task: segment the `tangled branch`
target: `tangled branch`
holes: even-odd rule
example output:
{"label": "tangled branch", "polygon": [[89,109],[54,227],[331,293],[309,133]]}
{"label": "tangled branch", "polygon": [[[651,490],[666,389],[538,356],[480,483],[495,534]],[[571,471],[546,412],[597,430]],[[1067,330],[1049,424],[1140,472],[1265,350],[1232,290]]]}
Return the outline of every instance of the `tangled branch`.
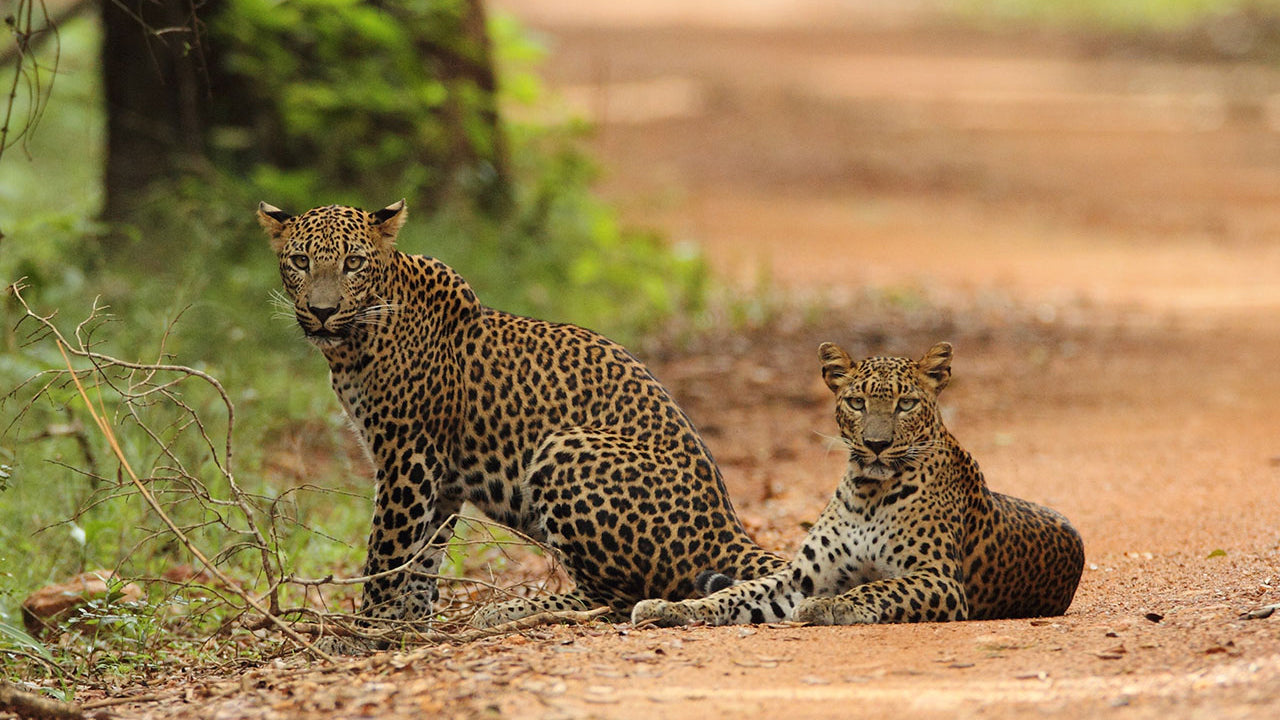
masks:
{"label": "tangled branch", "polygon": [[[61,23],[93,6],[91,0],[81,0],[65,8],[55,16],[51,17],[43,0],[18,0],[13,13],[5,19],[13,42],[0,52],[0,67],[12,66],[12,80],[8,84],[7,103],[0,117],[0,158],[7,148],[33,131],[44,114],[56,74],[60,52],[58,28]],[[26,110],[19,126],[13,127],[20,89],[26,93]],[[39,46],[47,43],[53,44],[51,64],[45,65],[36,54]]]}
{"label": "tangled branch", "polygon": [[22,717],[54,718],[59,719],[66,718],[70,719],[83,718],[84,714],[80,705],[56,700],[26,691],[8,681],[0,680],[0,710],[11,711]]}
{"label": "tangled branch", "polygon": [[[254,520],[255,514],[247,497],[236,482],[231,470],[234,406],[222,385],[217,379],[199,370],[182,365],[135,363],[92,351],[84,334],[85,322],[77,326],[74,342],[68,340],[52,322],[50,316],[42,316],[34,312],[22,296],[23,285],[19,282],[12,285],[10,291],[23,308],[26,318],[34,319],[48,336],[52,336],[65,362],[67,374],[77,390],[87,409],[130,481],[155,514],[189,553],[225,587],[229,588],[249,606],[268,619],[286,635],[309,651],[329,661],[335,660],[294,631],[278,615],[279,604],[275,589],[273,562],[266,539]],[[148,486],[137,474],[123,451],[104,407],[94,405],[82,379],[90,376],[99,377],[126,399],[125,406],[135,419],[168,458],[181,468],[181,460],[174,455],[171,448],[135,414],[138,405],[159,394],[187,412],[207,443],[212,443],[197,413],[173,393],[174,388],[189,377],[201,380],[215,390],[227,412],[225,449],[220,462],[215,452],[215,463],[232,493],[234,504],[243,515],[247,526],[263,556],[263,568],[273,589],[269,596],[269,609],[236,583],[222,571],[169,515]],[[113,368],[130,370],[128,385],[122,386],[113,383],[108,370]],[[91,361],[93,368],[77,371],[71,360],[73,356]],[[177,377],[161,381],[167,374]]]}
{"label": "tangled branch", "polygon": [[[468,590],[453,593],[432,626],[324,611],[323,588],[366,583],[374,577],[306,578],[285,569],[291,566],[282,553],[280,502],[300,488],[290,488],[268,500],[244,491],[233,469],[236,411],[230,396],[219,380],[204,371],[167,361],[163,339],[156,363],[125,360],[100,351],[94,339],[105,309],[95,303],[89,317],[64,334],[54,322],[55,314],[38,314],[22,295],[26,288],[19,282],[8,289],[20,308],[19,328],[26,327],[26,345],[48,342],[57,348],[62,365],[44,371],[23,382],[24,395],[34,393],[13,422],[17,423],[31,407],[35,399],[63,389],[73,394],[54,404],[82,405],[92,421],[80,424],[73,414],[32,439],[65,437],[74,439],[94,468],[85,471],[63,462],[64,466],[93,480],[94,496],[77,514],[126,496],[139,496],[160,526],[147,530],[126,557],[148,542],[174,542],[193,559],[208,582],[176,581],[205,590],[214,603],[227,603],[232,611],[218,625],[276,632],[316,657],[331,662],[336,658],[316,642],[322,637],[358,639],[367,646],[454,643],[523,630],[547,622],[582,622],[600,613],[549,615],[480,631],[465,627],[477,606],[475,596],[513,595],[512,591],[488,580],[434,575],[435,580]],[[531,539],[481,519],[457,515],[443,526],[461,525],[483,531],[468,541],[464,532],[453,536],[452,545],[479,544],[505,553],[507,545],[537,545]],[[225,566],[232,557],[247,550],[258,556],[251,570],[259,573],[265,587],[260,593],[241,585]],[[96,431],[118,468],[114,482],[96,468],[90,435]],[[387,573],[416,572],[424,553],[443,551],[450,542],[442,534],[425,542],[418,554]],[[214,554],[201,547],[201,537],[214,529],[236,538]],[[309,601],[316,592],[321,604],[282,608],[282,596],[294,597],[298,592]],[[138,473],[136,458],[139,445],[153,453],[149,470]],[[209,423],[211,406],[225,419],[225,434],[214,440],[217,422]],[[540,583],[554,578],[554,565]],[[192,384],[212,392],[194,393]],[[16,389],[0,401],[15,397]]]}

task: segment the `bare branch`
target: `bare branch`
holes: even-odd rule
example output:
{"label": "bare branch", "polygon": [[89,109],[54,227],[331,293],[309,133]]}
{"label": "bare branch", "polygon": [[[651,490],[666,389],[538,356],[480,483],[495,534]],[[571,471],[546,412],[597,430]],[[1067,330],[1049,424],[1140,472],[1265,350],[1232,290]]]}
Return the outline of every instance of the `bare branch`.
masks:
{"label": "bare branch", "polygon": [[15,39],[14,44],[0,52],[0,66],[5,66],[20,60],[25,53],[39,48],[41,44],[49,39],[52,35],[50,28],[55,29],[60,27],[74,18],[92,11],[97,5],[97,0],[78,0],[73,3],[65,6],[57,12],[47,16],[48,22],[46,27],[34,32],[28,32],[25,40]]}
{"label": "bare branch", "polygon": [[[23,297],[21,283],[8,288],[25,311],[18,323],[27,322],[31,342],[52,341],[61,353],[64,367],[43,372],[23,384],[22,396],[75,391],[94,424],[69,416],[68,429],[46,430],[46,435],[70,435],[90,446],[85,428],[96,428],[92,439],[104,441],[118,466],[117,476],[65,466],[94,480],[97,485],[73,519],[104,502],[140,496],[148,509],[148,518],[129,539],[132,546],[118,564],[153,543],[177,544],[198,563],[199,579],[164,580],[180,588],[198,588],[206,608],[229,606],[233,619],[252,611],[254,620],[238,624],[253,628],[272,628],[316,656],[332,662],[334,658],[307,638],[324,635],[383,644],[463,642],[553,622],[581,622],[599,614],[545,614],[490,629],[447,631],[465,624],[478,608],[476,597],[518,594],[490,580],[422,573],[422,559],[455,547],[477,544],[504,552],[507,546],[540,547],[552,563],[548,573],[529,587],[545,586],[556,574],[555,553],[521,533],[481,518],[452,515],[437,534],[423,541],[403,563],[373,576],[305,578],[287,571],[280,528],[285,522],[307,527],[280,505],[298,492],[313,486],[293,487],[267,498],[244,492],[235,479],[231,463],[235,412],[229,396],[218,380],[204,372],[169,362],[146,363],[123,360],[101,351],[94,337],[104,307],[95,302],[91,315],[76,326],[74,334],[65,334],[51,321],[55,314],[36,314]],[[352,586],[397,573],[408,573],[450,584],[455,589],[436,610],[440,621],[430,624],[378,619],[378,608],[363,607],[359,616],[321,611],[328,606],[322,588]],[[216,401],[225,409],[227,424],[225,443],[214,442],[202,403]],[[261,564],[249,569],[259,576],[237,581],[223,568],[246,551],[260,554]],[[225,482],[229,492],[214,492],[201,474],[203,465]],[[281,610],[281,593],[291,601],[300,595],[308,606]],[[218,550],[205,551],[197,540],[201,536],[218,537]],[[191,394],[186,381],[212,390],[210,395]],[[214,637],[236,620],[219,617]],[[162,345],[158,360],[168,360]],[[17,389],[0,400],[17,397]],[[130,442],[127,453],[121,438]]]}
{"label": "bare branch", "polygon": [[[235,498],[235,505],[246,519],[247,531],[263,554],[263,567],[273,594],[277,584],[274,580],[276,574],[267,542],[255,521],[255,514],[246,494],[240,489],[231,472],[232,436],[234,425],[234,407],[221,382],[206,373],[181,365],[140,363],[121,360],[92,350],[84,330],[89,319],[77,325],[75,342],[69,341],[48,318],[34,312],[22,296],[23,285],[19,282],[10,286],[9,290],[25,310],[25,316],[44,328],[43,335],[54,339],[66,365],[66,372],[127,477],[154,513],[190,554],[194,557],[221,583],[235,592],[252,608],[277,622],[282,632],[317,656],[333,662],[332,657],[292,631],[257,600],[236,584],[189,538],[188,530],[174,522],[150,488],[137,474],[123,451],[103,407],[94,403],[82,381],[87,373],[76,370],[71,360],[72,356],[86,359],[93,364],[95,375],[116,389],[127,402],[127,410],[160,448],[162,454],[180,467],[181,463],[165,442],[134,414],[134,404],[152,393],[139,389],[161,374],[176,374],[182,378],[197,378],[215,390],[227,412],[227,434],[221,463],[214,452],[215,463]],[[111,385],[107,369],[126,369],[144,373],[144,380],[132,382],[125,389]],[[163,397],[172,398],[167,389],[174,383],[163,383],[161,393]],[[187,405],[180,405],[188,417],[196,417],[195,411]],[[208,440],[203,424],[196,419],[195,423],[204,439]],[[278,601],[273,598],[268,601],[272,609],[278,607]],[[183,471],[183,477],[194,479]]]}
{"label": "bare branch", "polygon": [[[50,17],[43,0],[18,0],[16,10],[10,17],[10,29],[14,44],[5,50],[0,65],[7,66],[12,62],[13,75],[0,127],[0,155],[17,140],[27,137],[37,126],[45,111],[55,78],[60,55],[58,28],[60,22]],[[26,114],[19,128],[13,129],[11,125],[17,104],[19,89],[24,87],[28,100]],[[45,67],[36,56],[36,49],[47,40],[54,43],[52,67]],[[35,7],[38,3],[41,23],[37,23]],[[79,12],[84,9],[73,5],[68,11]],[[82,5],[89,6],[88,0],[80,0]],[[71,16],[62,14],[58,18]]]}
{"label": "bare branch", "polygon": [[0,680],[0,710],[9,710],[23,717],[60,718],[84,718],[82,708],[77,704],[60,701],[23,690],[16,685],[5,680]]}

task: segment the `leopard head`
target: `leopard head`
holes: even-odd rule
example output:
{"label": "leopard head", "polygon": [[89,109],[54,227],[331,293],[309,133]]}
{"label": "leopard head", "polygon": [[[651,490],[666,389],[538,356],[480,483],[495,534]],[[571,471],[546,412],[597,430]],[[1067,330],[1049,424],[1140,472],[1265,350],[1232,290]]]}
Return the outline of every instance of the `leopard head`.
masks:
{"label": "leopard head", "polygon": [[856,477],[872,481],[886,480],[914,465],[940,438],[942,424],[936,401],[938,394],[949,383],[952,347],[948,342],[935,344],[920,361],[895,357],[873,357],[854,363],[846,351],[832,343],[825,343],[819,348],[824,380],[836,397],[836,420],[850,453],[850,463]]}
{"label": "leopard head", "polygon": [[295,316],[308,339],[319,347],[330,347],[346,343],[366,326],[380,322],[394,309],[387,306],[381,297],[379,287],[394,253],[395,238],[406,217],[405,204],[403,200],[375,212],[366,212],[357,208],[333,205],[312,209],[296,217],[266,203],[260,203],[257,214],[259,222],[266,231],[278,259],[283,286],[292,303]]}

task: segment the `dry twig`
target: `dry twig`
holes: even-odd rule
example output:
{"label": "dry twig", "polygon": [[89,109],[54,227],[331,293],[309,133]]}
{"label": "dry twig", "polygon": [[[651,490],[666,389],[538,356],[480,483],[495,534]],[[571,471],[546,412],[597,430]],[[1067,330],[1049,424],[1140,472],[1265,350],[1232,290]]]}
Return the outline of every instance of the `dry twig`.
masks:
{"label": "dry twig", "polygon": [[[203,372],[186,366],[157,363],[139,363],[121,360],[92,350],[85,336],[85,328],[97,311],[76,328],[75,342],[68,340],[52,322],[50,316],[41,316],[32,310],[21,295],[23,287],[20,281],[10,286],[9,290],[25,310],[25,318],[33,319],[42,329],[42,333],[53,338],[65,362],[66,372],[128,479],[156,516],[191,555],[226,588],[238,595],[249,607],[270,620],[287,636],[315,655],[331,662],[336,660],[290,629],[289,624],[278,618],[277,575],[267,541],[254,520],[254,512],[247,496],[235,481],[231,468],[234,406],[219,380]],[[193,419],[202,438],[209,443],[209,436],[194,410],[172,394],[171,389],[186,378],[199,379],[215,390],[227,412],[226,446],[220,459],[214,452],[214,462],[235,498],[232,503],[244,516],[247,527],[263,557],[263,567],[271,590],[267,607],[227,576],[168,514],[147,485],[136,473],[121,447],[104,408],[95,405],[81,379],[93,375],[113,388],[127,401],[128,411],[168,458],[179,468],[182,464],[165,441],[135,414],[135,404],[156,395],[163,396]],[[129,385],[118,386],[109,373],[112,368],[143,373],[140,380],[129,374]],[[75,370],[71,356],[89,360],[94,367],[90,370]],[[178,378],[156,383],[156,377],[173,373]],[[200,483],[191,474],[180,472],[196,486]]]}
{"label": "dry twig", "polygon": [[0,679],[0,710],[14,713],[20,717],[41,718],[76,719],[85,717],[80,705],[57,700],[23,690],[14,684]]}
{"label": "dry twig", "polygon": [[[235,410],[226,390],[215,377],[190,367],[165,362],[164,340],[156,363],[126,361],[98,351],[91,338],[102,308],[97,304],[69,337],[53,324],[53,315],[36,314],[22,297],[23,285],[17,282],[8,289],[26,313],[18,323],[34,323],[28,342],[52,340],[62,355],[64,367],[40,373],[22,385],[39,397],[57,388],[73,385],[120,468],[113,483],[95,471],[87,473],[100,486],[89,506],[126,495],[139,495],[162,525],[149,531],[139,544],[170,536],[185,549],[214,580],[206,588],[240,612],[253,612],[253,620],[238,623],[251,629],[273,628],[317,657],[334,663],[335,659],[308,639],[324,635],[365,639],[380,643],[458,643],[508,633],[551,622],[583,622],[605,611],[545,613],[493,628],[452,633],[439,630],[422,632],[412,623],[381,620],[370,616],[332,615],[308,607],[280,610],[280,586],[300,587],[305,595],[310,587],[365,583],[379,576],[304,578],[286,573],[276,526],[278,497],[262,508],[239,487],[232,469]],[[196,406],[179,394],[183,383],[191,379],[213,390],[226,415],[226,439],[215,444]],[[259,596],[225,574],[223,562],[244,548],[260,552],[266,590]],[[230,499],[218,498],[196,471],[190,470],[177,436],[190,432],[230,491]],[[126,421],[157,453],[149,477],[139,476],[124,450],[115,428]],[[500,547],[515,543],[538,546],[532,539],[508,528],[497,534],[487,520],[455,515],[442,528],[452,528],[458,521],[489,531],[482,544]],[[216,524],[236,537],[215,554],[207,554],[192,537],[196,530]],[[411,559],[385,573],[414,572],[423,554],[445,551],[444,535],[430,538]],[[437,581],[465,583],[514,597],[510,590],[487,580],[433,575]],[[189,500],[198,503],[200,519],[183,526],[169,509]],[[101,396],[108,389],[119,402],[113,419]],[[162,431],[152,426],[158,409],[162,418],[177,417]],[[88,436],[73,416],[68,424],[86,446]],[[311,615],[319,622],[291,622],[283,618]],[[221,508],[228,508],[239,517],[225,516]],[[555,553],[543,548],[547,557],[555,558]],[[455,612],[446,626],[459,619]]]}

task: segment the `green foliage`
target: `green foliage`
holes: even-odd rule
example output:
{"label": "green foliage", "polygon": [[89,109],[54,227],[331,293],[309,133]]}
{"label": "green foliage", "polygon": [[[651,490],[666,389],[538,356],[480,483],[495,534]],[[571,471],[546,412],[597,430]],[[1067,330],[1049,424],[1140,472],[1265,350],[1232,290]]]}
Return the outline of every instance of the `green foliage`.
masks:
{"label": "green foliage", "polygon": [[54,660],[53,656],[46,647],[19,627],[0,622],[0,641],[47,660]]}
{"label": "green foliage", "polygon": [[[250,447],[248,464],[259,470],[237,484],[230,434],[234,415],[218,385],[196,371],[109,358],[111,324],[89,317],[60,338],[39,319],[25,315],[21,324],[34,339],[22,355],[52,349],[58,360],[29,381],[0,398],[0,411],[15,421],[3,438],[15,460],[10,486],[5,492],[0,538],[10,570],[0,577],[0,622],[16,627],[18,601],[38,585],[92,568],[109,567],[127,578],[171,578],[151,585],[145,602],[125,602],[119,587],[76,611],[56,645],[43,647],[84,672],[134,672],[164,664],[175,653],[191,651],[231,614],[244,609],[231,592],[212,592],[208,583],[186,586],[180,570],[184,565],[203,567],[194,548],[202,549],[235,582],[249,588],[286,573],[323,574],[348,566],[338,560],[351,546],[312,532],[305,523],[327,519],[326,509],[334,505],[325,492],[304,493],[262,472],[263,449]],[[6,631],[0,642],[30,654],[34,639]],[[347,506],[368,513],[368,503],[354,498]],[[320,552],[309,553],[309,539],[322,539]],[[284,600],[297,603],[301,595],[285,592]],[[65,360],[58,346],[70,348],[73,358]],[[158,510],[145,498],[140,485],[156,500]],[[260,649],[224,648],[234,652],[260,653]],[[328,530],[340,533],[350,529],[336,523]],[[93,358],[83,357],[89,347],[97,354]],[[35,430],[20,438],[17,429]]]}
{"label": "green foliage", "polygon": [[243,107],[227,107],[220,135],[215,136],[220,163],[231,162],[250,171],[253,182],[281,206],[303,207],[320,197],[351,204],[363,196],[398,198],[408,196],[416,206],[436,208],[461,184],[466,194],[482,206],[500,204],[506,194],[500,131],[493,123],[496,99],[477,85],[489,70],[481,38],[469,36],[471,3],[454,0],[428,0],[383,4],[352,0],[300,0],[286,4],[264,0],[234,0],[209,23],[213,42],[222,49],[224,69],[249,96],[252,115],[246,118]]}

